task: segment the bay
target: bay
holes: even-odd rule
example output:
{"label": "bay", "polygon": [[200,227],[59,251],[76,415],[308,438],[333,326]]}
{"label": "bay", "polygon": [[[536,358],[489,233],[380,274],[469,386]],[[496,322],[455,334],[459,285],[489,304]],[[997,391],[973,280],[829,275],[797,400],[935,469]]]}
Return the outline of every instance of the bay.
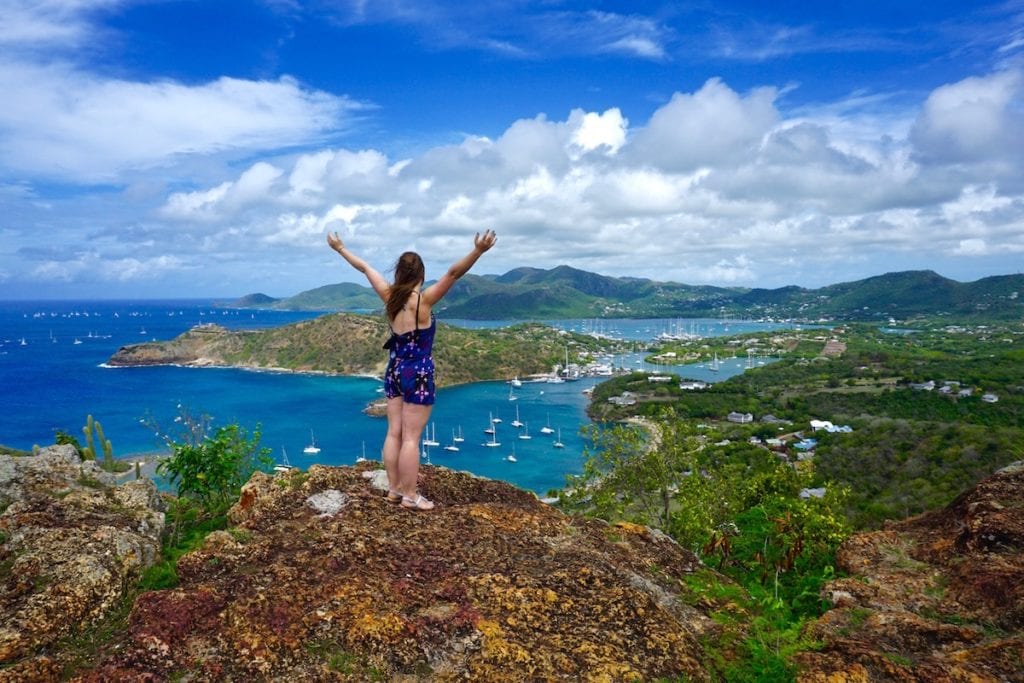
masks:
{"label": "bay", "polygon": [[[0,444],[23,449],[52,443],[57,429],[79,437],[88,414],[101,422],[117,457],[159,450],[163,444],[143,421],[155,421],[169,431],[181,410],[212,415],[215,426],[236,422],[251,430],[260,425],[263,443],[279,461],[286,452],[291,464],[304,468],[314,464],[349,465],[359,457],[378,458],[386,422],[361,413],[367,403],[379,397],[380,381],[375,378],[249,371],[233,369],[168,367],[108,368],[103,362],[121,346],[152,339],[167,340],[200,323],[213,322],[232,329],[278,326],[323,314],[316,312],[259,311],[215,308],[210,300],[169,300],[161,301],[86,301],[0,302]],[[561,384],[527,383],[513,391],[518,400],[510,401],[507,382],[484,382],[441,389],[430,422],[440,444],[451,444],[453,429],[465,437],[457,453],[431,447],[424,455],[429,462],[504,480],[542,494],[565,484],[566,475],[580,472],[585,444],[579,430],[588,423],[584,390],[597,384],[596,377]],[[559,328],[640,341],[682,328],[707,337],[788,326],[784,324],[711,319],[698,321],[634,320],[566,320],[545,322]],[[673,371],[690,378],[719,381],[744,370],[746,359],[726,360],[716,374],[698,366],[662,368],[645,364],[639,353],[616,358],[615,366]],[[483,432],[491,414],[501,419],[496,435],[501,447],[483,446],[490,437]],[[447,321],[465,327],[497,327],[517,321]],[[510,425],[517,409],[532,438],[520,439],[521,432]],[[313,456],[302,452],[313,437],[321,451]],[[553,447],[559,432],[565,448]],[[555,433],[540,433],[549,424]]]}

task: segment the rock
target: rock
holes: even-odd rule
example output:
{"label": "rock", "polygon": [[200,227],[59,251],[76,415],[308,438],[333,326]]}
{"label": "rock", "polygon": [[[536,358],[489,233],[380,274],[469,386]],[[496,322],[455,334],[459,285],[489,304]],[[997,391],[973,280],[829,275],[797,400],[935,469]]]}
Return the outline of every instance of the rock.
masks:
{"label": "rock", "polygon": [[54,446],[42,449],[37,456],[16,458],[0,454],[0,540],[0,659],[6,677],[36,678],[56,665],[43,652],[56,641],[89,627],[120,602],[125,592],[158,555],[165,518],[152,480],[138,480],[115,488],[114,477],[91,462],[82,462],[73,446]]}
{"label": "rock", "polygon": [[855,535],[843,543],[837,554],[837,568],[851,576],[828,583],[822,594],[836,605],[808,629],[808,635],[825,643],[819,651],[799,655],[800,681],[1024,681],[1024,463],[1014,463],[978,484],[944,509],[888,525],[885,530]]}
{"label": "rock", "polygon": [[[369,463],[354,468],[313,466],[309,471],[253,476],[229,516],[236,528],[209,536],[203,546],[180,560],[178,588],[142,594],[135,604],[124,639],[106,649],[95,669],[82,675],[82,680],[163,680],[176,676],[197,680],[599,680],[712,679],[701,643],[722,629],[707,616],[713,606],[688,594],[686,581],[699,572],[731,585],[674,542],[644,527],[572,518],[507,484],[429,466],[421,469],[421,491],[438,505],[432,512],[411,511],[391,503],[363,476],[372,471]],[[307,501],[345,502],[342,513],[322,517]]]}

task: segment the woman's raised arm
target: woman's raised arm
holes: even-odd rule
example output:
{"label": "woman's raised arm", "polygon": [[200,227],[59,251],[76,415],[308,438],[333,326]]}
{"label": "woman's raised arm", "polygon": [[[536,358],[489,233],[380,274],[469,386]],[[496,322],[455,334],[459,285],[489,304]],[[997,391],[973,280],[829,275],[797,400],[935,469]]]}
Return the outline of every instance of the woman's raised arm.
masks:
{"label": "woman's raised arm", "polygon": [[346,247],[337,232],[333,233],[328,232],[327,241],[330,247],[340,255],[354,268],[365,275],[371,286],[381,299],[386,302],[390,288],[385,278],[365,261]]}

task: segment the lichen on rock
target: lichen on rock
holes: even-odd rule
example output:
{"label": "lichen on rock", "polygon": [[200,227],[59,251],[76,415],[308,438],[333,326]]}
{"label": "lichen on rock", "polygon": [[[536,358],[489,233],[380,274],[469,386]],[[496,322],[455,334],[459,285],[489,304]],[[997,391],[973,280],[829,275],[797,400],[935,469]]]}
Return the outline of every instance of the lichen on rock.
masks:
{"label": "lichen on rock", "polygon": [[1024,463],[1013,463],[955,499],[948,507],[889,525],[884,530],[855,535],[842,544],[837,555],[837,566],[850,576],[828,583],[823,594],[836,606],[810,627],[808,635],[823,642],[821,650],[800,655],[801,683],[832,681],[1024,681]]}
{"label": "lichen on rock", "polygon": [[[709,680],[701,640],[718,628],[701,607],[685,604],[684,579],[694,571],[708,572],[694,555],[662,535],[640,527],[570,517],[508,484],[430,466],[422,468],[420,490],[438,504],[432,512],[411,511],[389,502],[366,477],[370,463],[353,468],[313,466],[309,471],[253,476],[229,516],[235,528],[212,537],[180,561],[178,588],[141,595],[131,615],[128,635],[85,680],[187,676],[200,679],[347,680],[652,680],[662,677]],[[344,495],[347,502],[341,513],[322,517],[306,501],[330,490]]]}
{"label": "lichen on rock", "polygon": [[46,649],[62,638],[91,626],[121,600],[126,590],[135,584],[143,569],[153,563],[158,554],[165,516],[154,483],[146,478],[115,487],[114,478],[91,461],[82,462],[72,445],[45,447],[36,456],[16,458],[0,454],[0,557],[0,664],[5,665],[4,677],[32,679],[41,671],[50,671]]}

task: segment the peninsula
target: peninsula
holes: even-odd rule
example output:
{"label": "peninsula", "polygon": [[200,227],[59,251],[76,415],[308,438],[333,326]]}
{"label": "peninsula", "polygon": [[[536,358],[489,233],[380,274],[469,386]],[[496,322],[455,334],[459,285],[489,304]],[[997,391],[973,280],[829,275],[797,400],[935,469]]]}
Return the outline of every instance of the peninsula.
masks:
{"label": "peninsula", "polygon": [[[226,367],[348,375],[382,375],[387,357],[382,345],[389,335],[387,323],[379,316],[338,313],[279,327],[256,330],[230,330],[211,324],[197,326],[172,340],[134,344],[120,348],[106,363],[112,366],[182,365],[196,367]],[[581,353],[613,349],[616,342],[562,331],[540,324],[528,323],[500,329],[471,330],[438,323],[435,353],[438,387],[477,381],[497,380],[551,372],[553,367],[563,362],[568,350],[574,359]]]}

